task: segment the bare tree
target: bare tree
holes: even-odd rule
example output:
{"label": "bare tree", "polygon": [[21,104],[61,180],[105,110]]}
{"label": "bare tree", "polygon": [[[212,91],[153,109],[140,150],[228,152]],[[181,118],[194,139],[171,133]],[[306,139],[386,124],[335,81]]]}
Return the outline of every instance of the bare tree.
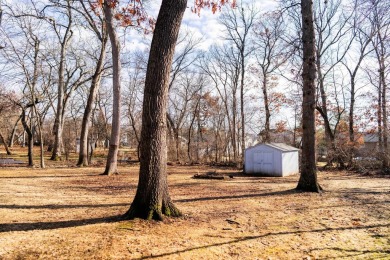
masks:
{"label": "bare tree", "polygon": [[245,87],[245,76],[248,56],[253,52],[253,47],[251,46],[249,37],[253,27],[257,12],[253,4],[251,5],[243,5],[234,9],[229,8],[223,12],[220,19],[220,23],[224,26],[226,33],[225,40],[233,43],[238,52],[238,62],[240,66],[240,81],[239,85],[240,91],[240,102],[241,124],[241,150],[242,162],[244,162],[245,140],[246,140],[245,127],[246,122],[245,119],[244,97]]}
{"label": "bare tree", "polygon": [[[80,148],[79,157],[77,165],[80,166],[88,166],[88,135],[93,106],[96,99],[97,92],[99,88],[100,83],[103,70],[106,53],[106,48],[108,37],[105,21],[105,19],[98,16],[97,17],[93,16],[93,11],[89,9],[84,2],[85,1],[80,1],[82,9],[81,13],[84,18],[88,24],[90,29],[93,31],[100,42],[100,49],[95,68],[95,71],[93,75],[86,105],[83,117],[81,130],[80,137]],[[95,21],[95,19],[99,19],[99,27]]]}
{"label": "bare tree", "polygon": [[[199,52],[197,52],[197,46],[201,43],[202,39],[201,38],[197,38],[191,33],[186,30],[183,34],[179,34],[179,38],[177,42],[176,50],[172,64],[171,76],[170,78],[169,89],[170,101],[172,101],[172,96],[176,96],[177,91],[172,90],[176,85],[181,84],[179,81],[186,77],[189,72],[190,74],[190,66],[193,65],[199,56]],[[175,143],[176,155],[176,160],[179,160],[179,144],[180,140],[179,137],[180,125],[183,121],[185,115],[187,111],[181,111],[183,112],[181,117],[177,117],[176,121],[169,112],[167,114],[168,130],[173,133],[172,135]],[[170,102],[168,107],[178,105],[180,105],[180,101],[175,102]],[[189,101],[184,101],[186,105]]]}
{"label": "bare tree", "polygon": [[177,80],[176,84],[172,87],[171,92],[169,96],[171,106],[169,106],[167,117],[170,128],[173,130],[175,142],[176,160],[179,161],[180,159],[180,152],[181,132],[185,123],[192,101],[197,97],[201,89],[204,85],[204,78],[200,77],[196,72],[187,72]]}
{"label": "bare tree", "polygon": [[389,50],[390,34],[390,19],[388,12],[390,5],[389,1],[379,0],[369,0],[361,2],[365,9],[366,14],[365,16],[376,33],[371,39],[371,43],[373,47],[378,67],[378,87],[377,85],[378,93],[378,124],[379,146],[379,152],[383,168],[388,168],[390,163],[388,155],[388,140],[387,97],[387,81],[388,69],[390,65],[389,59],[390,55],[388,51]]}
{"label": "bare tree", "polygon": [[[33,139],[37,129],[40,146],[40,162],[41,168],[45,168],[44,155],[44,141],[42,127],[44,116],[47,113],[48,105],[42,107],[42,111],[38,107],[38,103],[42,102],[43,93],[45,92],[44,68],[43,61],[45,57],[43,53],[42,41],[39,37],[43,29],[40,20],[36,20],[29,16],[16,15],[12,9],[8,21],[12,20],[17,27],[13,27],[13,32],[7,35],[8,46],[4,51],[9,59],[9,63],[13,64],[16,71],[20,71],[21,81],[24,84],[22,100],[14,101],[22,110],[21,121],[28,135],[29,149],[29,153],[32,157],[32,148],[34,141]],[[27,109],[30,117],[30,124],[27,123]],[[41,87],[41,94],[38,88],[39,84]],[[29,164],[32,166],[32,158]]]}
{"label": "bare tree", "polygon": [[140,128],[141,124],[142,104],[142,99],[143,91],[142,87],[145,83],[144,78],[145,80],[146,64],[147,62],[145,52],[136,52],[133,56],[133,65],[129,70],[128,74],[130,78],[125,94],[126,98],[123,102],[126,108],[126,114],[128,118],[132,132],[132,135],[136,142],[137,152],[137,156],[140,160],[140,150],[139,152],[140,144]]}
{"label": "bare tree", "polygon": [[350,101],[349,106],[348,125],[349,139],[351,147],[348,156],[348,161],[349,165],[352,165],[354,155],[356,151],[357,139],[355,135],[355,130],[356,126],[355,121],[355,106],[358,89],[358,73],[362,66],[362,64],[367,55],[373,51],[370,45],[373,35],[374,37],[375,30],[372,26],[367,29],[363,26],[365,23],[365,14],[359,5],[359,1],[355,0],[353,4],[354,12],[354,16],[350,23],[352,30],[353,43],[351,47],[355,51],[352,53],[347,55],[342,62],[348,73],[350,80],[349,87]]}
{"label": "bare tree", "polygon": [[7,155],[11,155],[12,153],[8,144],[7,141],[6,135],[4,133],[4,128],[10,120],[11,117],[12,119],[12,111],[17,111],[17,107],[11,102],[10,101],[9,97],[11,94],[6,91],[3,86],[0,85],[0,118],[1,122],[0,133],[0,140],[4,147],[6,151]]}
{"label": "bare tree", "polygon": [[[335,143],[336,132],[340,114],[336,113],[335,120],[333,123],[329,104],[329,94],[331,90],[327,89],[327,79],[332,80],[332,74],[335,68],[344,58],[350,48],[352,42],[352,38],[348,32],[352,29],[347,25],[354,12],[341,12],[342,6],[341,0],[330,0],[324,2],[320,1],[316,1],[315,16],[315,29],[317,34],[316,47],[316,55],[317,79],[319,96],[316,108],[322,117],[324,123],[328,152],[328,163],[330,164],[335,160],[339,163],[341,167],[344,167],[344,161],[339,153]],[[331,84],[329,86],[335,86]]]}
{"label": "bare tree", "polygon": [[301,0],[302,24],[303,61],[303,71],[302,75],[303,81],[303,95],[302,112],[303,116],[302,121],[303,137],[302,142],[301,173],[297,188],[299,190],[314,192],[320,192],[321,188],[318,183],[317,174],[315,152],[315,104],[316,101],[315,96],[316,89],[315,82],[316,76],[315,35],[313,11],[313,0]]}
{"label": "bare tree", "polygon": [[109,36],[111,44],[112,51],[113,73],[113,109],[112,126],[110,142],[106,166],[105,170],[103,174],[108,175],[117,174],[117,157],[119,148],[120,136],[120,124],[121,88],[121,81],[120,77],[121,71],[120,50],[121,50],[120,44],[115,28],[113,14],[113,10],[105,0],[103,5],[103,9],[107,25],[107,29]]}
{"label": "bare tree", "polygon": [[209,76],[223,103],[223,109],[224,107],[228,127],[228,131],[230,138],[228,147],[231,147],[232,152],[232,156],[230,156],[230,149],[228,149],[228,154],[229,158],[232,157],[232,161],[237,164],[238,160],[238,139],[239,133],[237,128],[238,124],[238,97],[240,72],[241,66],[239,60],[239,54],[234,49],[227,45],[221,46],[213,46],[210,51],[209,55],[203,57],[200,61],[200,68]]}
{"label": "bare tree", "polygon": [[284,41],[285,27],[281,13],[275,12],[262,15],[259,20],[255,23],[254,30],[256,39],[255,44],[255,50],[256,66],[252,67],[253,74],[261,78],[261,82],[265,113],[265,123],[262,142],[270,142],[270,121],[271,115],[269,97],[269,91],[271,78],[277,71],[289,58],[293,53],[288,44]]}
{"label": "bare tree", "polygon": [[156,219],[161,220],[164,215],[171,216],[181,216],[180,212],[174,205],[171,199],[168,191],[167,176],[167,158],[166,135],[167,126],[166,117],[170,71],[182,18],[187,6],[187,0],[163,0],[160,9],[156,24],[150,51],[146,77],[143,106],[141,144],[140,150],[141,154],[139,182],[135,198],[124,218],[131,218],[140,217],[146,219]]}
{"label": "bare tree", "polygon": [[53,27],[59,43],[60,47],[60,51],[58,71],[58,82],[57,103],[56,114],[54,126],[54,132],[55,136],[53,149],[52,153],[51,160],[57,160],[61,158],[62,142],[63,120],[63,116],[65,109],[64,107],[66,91],[65,80],[65,75],[66,65],[65,65],[68,46],[73,35],[73,31],[71,29],[73,22],[73,17],[71,5],[71,1],[67,0],[64,14],[66,18],[65,24],[58,24],[55,20],[48,18]]}

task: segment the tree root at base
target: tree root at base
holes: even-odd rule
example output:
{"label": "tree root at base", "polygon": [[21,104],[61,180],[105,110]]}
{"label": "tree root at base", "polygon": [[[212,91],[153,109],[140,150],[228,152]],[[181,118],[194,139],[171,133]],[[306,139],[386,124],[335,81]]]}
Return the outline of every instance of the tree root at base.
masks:
{"label": "tree root at base", "polygon": [[160,221],[164,220],[164,216],[171,217],[178,217],[182,216],[182,214],[178,208],[176,208],[172,202],[168,203],[164,203],[164,205],[159,207],[144,207],[140,205],[137,205],[137,206],[133,203],[130,208],[122,217],[123,220],[129,220],[137,218],[139,218],[147,220],[155,220]]}
{"label": "tree root at base", "polygon": [[322,193],[324,190],[320,184],[314,185],[302,185],[298,184],[298,187],[297,185],[296,190],[304,192],[311,192]]}

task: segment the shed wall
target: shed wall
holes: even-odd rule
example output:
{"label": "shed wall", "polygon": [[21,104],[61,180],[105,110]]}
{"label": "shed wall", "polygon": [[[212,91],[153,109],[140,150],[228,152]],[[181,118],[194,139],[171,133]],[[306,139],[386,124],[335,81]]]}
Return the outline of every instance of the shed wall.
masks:
{"label": "shed wall", "polygon": [[281,177],[299,173],[299,155],[298,151],[282,151],[278,149],[265,145],[258,145],[260,146],[249,147],[245,152],[245,173],[252,174],[258,174],[263,175],[276,176]]}
{"label": "shed wall", "polygon": [[282,156],[283,157],[282,162],[283,167],[282,176],[286,176],[295,174],[299,173],[299,156],[298,151],[294,151],[290,152],[284,152]]}
{"label": "shed wall", "polygon": [[258,146],[247,149],[245,153],[245,172],[249,174],[260,174],[274,176],[282,176],[282,152],[276,149],[266,146]]}

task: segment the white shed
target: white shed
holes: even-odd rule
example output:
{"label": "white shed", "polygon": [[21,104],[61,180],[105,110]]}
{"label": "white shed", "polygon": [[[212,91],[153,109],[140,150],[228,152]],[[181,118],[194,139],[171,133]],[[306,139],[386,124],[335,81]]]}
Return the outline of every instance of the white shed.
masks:
{"label": "white shed", "polygon": [[245,167],[244,172],[248,174],[256,174],[273,176],[277,176],[281,177],[299,173],[299,149],[296,148],[283,143],[263,143],[247,148],[245,152]]}

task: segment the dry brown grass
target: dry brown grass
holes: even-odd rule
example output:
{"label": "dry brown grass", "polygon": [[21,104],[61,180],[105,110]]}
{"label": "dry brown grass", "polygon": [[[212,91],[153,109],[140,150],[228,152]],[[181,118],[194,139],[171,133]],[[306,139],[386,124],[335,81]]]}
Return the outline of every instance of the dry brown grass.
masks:
{"label": "dry brown grass", "polygon": [[294,191],[299,176],[276,178],[242,176],[233,170],[217,170],[236,177],[223,180],[203,180],[190,178],[196,173],[203,173],[212,169],[204,167],[169,167],[169,180],[171,197],[186,216],[181,218],[167,219],[163,222],[149,222],[137,219],[132,221],[121,221],[117,218],[127,210],[136,190],[138,169],[135,165],[120,168],[122,174],[110,177],[99,175],[103,168],[51,168],[47,169],[11,168],[0,168],[0,259],[186,259],[390,259],[390,179],[351,175],[344,172],[320,172],[320,183],[326,190],[323,194],[301,193]]}

